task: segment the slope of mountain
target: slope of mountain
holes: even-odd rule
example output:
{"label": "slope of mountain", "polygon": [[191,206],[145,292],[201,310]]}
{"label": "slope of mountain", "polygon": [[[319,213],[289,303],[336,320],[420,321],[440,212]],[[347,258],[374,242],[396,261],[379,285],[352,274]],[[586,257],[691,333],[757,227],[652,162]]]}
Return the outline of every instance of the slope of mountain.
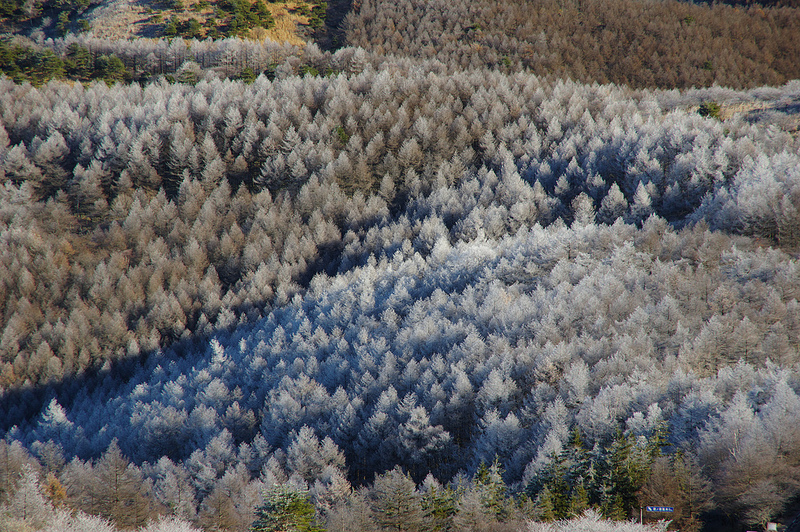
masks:
{"label": "slope of mountain", "polygon": [[[741,91],[714,86],[682,90],[589,83],[615,74],[614,60],[581,73],[577,61],[539,76],[545,57],[522,53],[538,42],[528,28],[508,31],[518,9],[509,3],[452,3],[449,16],[430,2],[358,3],[344,25],[350,46],[336,50],[237,39],[116,41],[81,35],[32,44],[85,76],[82,83],[53,80],[36,87],[0,78],[0,411],[0,524],[42,529],[48,521],[77,530],[85,516],[56,512],[55,505],[110,519],[121,528],[140,528],[159,515],[182,519],[151,526],[247,530],[263,498],[301,492],[330,531],[397,528],[386,500],[408,500],[407,523],[439,530],[520,529],[525,519],[555,520],[592,508],[609,518],[626,519],[653,499],[675,501],[674,525],[689,531],[717,521],[732,529],[776,519],[800,493],[800,393],[800,211],[800,142],[797,137],[799,81]],[[781,47],[768,68],[722,73],[742,86],[752,85],[744,71],[789,80]],[[88,81],[112,56],[138,83]],[[784,7],[763,17],[775,33],[796,14]],[[595,12],[576,3],[559,14],[575,22]],[[675,10],[724,9],[664,3]],[[709,71],[701,66],[686,71],[686,80]],[[555,26],[544,43],[560,43]]]}

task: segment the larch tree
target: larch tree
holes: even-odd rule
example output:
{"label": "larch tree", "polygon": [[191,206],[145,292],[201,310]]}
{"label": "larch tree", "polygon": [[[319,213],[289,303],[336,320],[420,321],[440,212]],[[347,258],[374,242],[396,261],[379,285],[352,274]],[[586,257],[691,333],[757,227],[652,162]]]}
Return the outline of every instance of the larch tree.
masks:
{"label": "larch tree", "polygon": [[22,474],[17,484],[14,495],[7,505],[5,511],[34,527],[40,527],[46,524],[53,514],[53,507],[42,492],[37,472],[28,464],[24,464]]}
{"label": "larch tree", "polygon": [[345,458],[334,442],[327,436],[321,443],[313,430],[307,426],[303,426],[288,447],[286,452],[287,458],[287,469],[290,474],[297,474],[308,483],[312,483],[317,479],[321,478],[323,471],[328,465],[344,471],[345,466]]}
{"label": "larch tree", "polygon": [[421,504],[421,498],[417,491],[414,481],[397,465],[394,469],[376,477],[370,490],[370,504],[377,521],[384,529],[398,532],[418,530],[423,524],[423,512]]}
{"label": "larch tree", "polygon": [[95,494],[98,514],[110,519],[124,528],[131,528],[144,525],[152,517],[152,511],[149,494],[140,469],[131,463],[123,455],[115,439],[94,466],[93,471],[96,477]]}

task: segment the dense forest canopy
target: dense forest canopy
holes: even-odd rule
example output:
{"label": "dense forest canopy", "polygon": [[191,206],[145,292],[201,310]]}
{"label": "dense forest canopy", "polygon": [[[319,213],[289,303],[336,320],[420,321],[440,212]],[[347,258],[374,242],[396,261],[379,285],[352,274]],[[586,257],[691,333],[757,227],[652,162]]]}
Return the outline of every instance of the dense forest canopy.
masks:
{"label": "dense forest canopy", "polygon": [[800,264],[800,142],[796,136],[798,97],[795,8],[624,1],[599,3],[500,2],[366,2],[359,3],[345,20],[346,47],[333,51],[236,39],[107,41],[86,34],[36,42],[12,38],[0,52],[63,62],[61,72],[17,68],[0,82],[0,521],[19,530],[141,529],[167,531],[268,529],[278,516],[330,530],[520,530],[529,519],[548,520],[579,515],[598,530],[656,500],[674,500],[673,527],[692,531],[717,521],[734,528],[779,517],[800,494],[800,367]]}
{"label": "dense forest canopy", "polygon": [[[6,81],[4,115],[7,215],[7,239],[4,282],[8,302],[2,342],[5,383],[44,382],[162,345],[162,341],[259,316],[275,297],[283,304],[318,272],[334,273],[348,263],[349,234],[362,234],[422,191],[460,180],[467,169],[513,167],[530,188],[531,205],[507,205],[513,232],[520,226],[586,216],[608,224],[618,219],[639,225],[652,213],[677,224],[704,219],[711,227],[764,237],[787,246],[796,244],[798,215],[787,198],[796,193],[797,158],[782,150],[794,142],[790,137],[743,123],[727,133],[721,123],[690,113],[663,113],[656,97],[629,94],[623,89],[542,82],[533,76],[483,72],[444,76],[410,67],[399,88],[385,70],[328,78],[291,76],[271,82],[263,77],[251,85],[229,81],[202,82],[196,86],[160,84],[122,86],[52,84],[38,91]],[[474,236],[481,211],[467,221],[456,212],[445,217],[446,229]],[[308,180],[337,184],[337,191],[314,200],[297,193]],[[55,274],[49,264],[71,264],[66,276]],[[350,65],[358,55],[341,52],[334,58]],[[759,172],[765,167],[779,169],[767,179]],[[347,191],[366,190],[369,195],[346,196]],[[504,219],[504,213],[488,210],[485,215]]]}
{"label": "dense forest canopy", "polygon": [[595,82],[625,84],[633,87],[686,88],[715,84],[738,88],[781,84],[800,77],[800,66],[796,59],[800,54],[800,11],[797,7],[731,6],[724,3],[700,4],[675,0],[653,2],[638,0],[440,0],[425,3],[424,9],[414,0],[392,2],[362,0],[349,16],[348,42],[379,54],[391,54],[438,59],[458,68],[492,65],[512,72],[522,69],[544,76],[558,78],[567,77],[587,83]]}

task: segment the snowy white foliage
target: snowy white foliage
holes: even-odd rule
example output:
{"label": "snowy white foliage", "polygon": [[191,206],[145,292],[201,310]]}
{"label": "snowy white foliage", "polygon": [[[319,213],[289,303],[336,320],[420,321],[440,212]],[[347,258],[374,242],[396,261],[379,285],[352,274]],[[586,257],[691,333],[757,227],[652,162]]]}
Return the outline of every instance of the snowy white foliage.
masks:
{"label": "snowy white foliage", "polygon": [[[41,532],[118,532],[117,528],[109,521],[98,516],[91,516],[81,512],[75,512],[63,510],[58,510]],[[188,522],[173,518],[161,518],[146,526],[135,530],[135,532],[201,532],[198,528],[192,526]]]}
{"label": "snowy white foliage", "polygon": [[[105,387],[73,399],[70,408],[53,406],[20,432],[29,446],[52,436],[53,410],[85,434],[103,434],[92,443],[101,450],[116,436],[127,455],[137,461],[156,460],[161,449],[197,473],[211,465],[209,482],[240,462],[256,473],[267,463],[273,450],[283,449],[282,468],[311,482],[329,466],[379,472],[397,463],[421,474],[431,471],[442,479],[500,455],[510,479],[521,480],[528,465],[559,450],[574,423],[594,442],[609,439],[619,427],[647,435],[661,418],[670,423],[673,441],[696,440],[706,449],[725,448],[732,424],[747,421],[740,416],[725,416],[730,403],[757,410],[750,422],[766,423],[774,395],[780,390],[781,404],[793,409],[797,373],[771,363],[756,368],[744,360],[711,372],[704,346],[712,339],[720,345],[712,352],[740,359],[728,336],[707,337],[710,325],[697,310],[707,296],[692,287],[696,275],[706,276],[702,260],[695,267],[672,255],[697,237],[714,246],[714,235],[674,230],[653,219],[642,230],[628,225],[534,226],[494,240],[447,238],[423,257],[409,240],[397,247],[391,236],[405,231],[387,220],[386,244],[374,240],[368,261],[334,276],[318,275],[303,294],[259,321],[216,336],[190,358],[169,352],[151,359],[131,380],[116,385],[114,395],[101,403],[96,396],[109,394]],[[783,307],[796,305],[779,291],[792,290],[797,267],[793,259],[723,246],[718,252],[726,274],[708,276],[714,292],[752,290],[749,273],[758,262],[762,277],[775,280],[749,296]],[[457,196],[474,187],[486,189],[495,179],[487,172],[469,177],[449,193]],[[654,258],[644,247],[653,233],[661,238],[663,260]],[[73,438],[61,442],[68,455],[81,452],[86,442]],[[413,209],[437,211],[432,197],[415,202]],[[768,434],[780,424],[771,424],[747,433]],[[733,305],[745,312],[745,302]]]}
{"label": "snowy white foliage", "polygon": [[559,521],[554,523],[532,522],[528,528],[528,532],[662,532],[667,531],[668,521],[663,521],[656,523],[641,524],[634,522],[622,522],[603,519],[596,511],[589,510],[583,516],[567,520]]}
{"label": "snowy white foliage", "polygon": [[116,532],[117,529],[108,521],[98,516],[91,516],[81,512],[76,513],[66,510],[62,510],[57,512],[54,518],[48,524],[43,532]]}

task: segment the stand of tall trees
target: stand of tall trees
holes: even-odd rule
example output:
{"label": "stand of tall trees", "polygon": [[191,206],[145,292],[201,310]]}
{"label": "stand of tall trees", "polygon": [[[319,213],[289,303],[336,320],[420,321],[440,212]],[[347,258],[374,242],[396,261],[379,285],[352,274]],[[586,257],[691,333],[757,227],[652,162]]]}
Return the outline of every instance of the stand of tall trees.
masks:
{"label": "stand of tall trees", "polygon": [[800,6],[732,5],[728,3],[698,3],[675,0],[654,3],[637,0],[604,0],[596,3],[579,0],[534,0],[436,1],[421,9],[411,0],[388,2],[365,0],[348,17],[348,43],[377,53],[439,59],[458,70],[489,65],[508,71],[524,70],[554,78],[568,77],[583,82],[617,83],[642,88],[685,88],[715,84],[737,88],[782,84],[800,76],[798,68]]}
{"label": "stand of tall trees", "polygon": [[[422,214],[409,199],[461,180],[466,170],[486,167],[517,172],[517,204],[506,203],[503,210],[467,198],[468,209],[449,207],[421,227],[422,251],[429,252],[443,229],[458,238],[473,237],[484,223],[491,234],[555,220],[641,223],[653,213],[677,224],[705,218],[714,228],[759,236],[789,247],[797,241],[798,214],[788,199],[797,195],[797,157],[779,149],[797,143],[788,134],[778,136],[743,122],[724,124],[687,113],[664,115],[657,99],[618,88],[543,82],[532,75],[481,71],[451,75],[427,73],[408,64],[407,76],[393,81],[385,70],[332,78],[288,77],[270,82],[265,76],[250,84],[230,81],[122,86],[52,84],[37,90],[5,80],[2,99],[3,223],[3,301],[0,379],[4,386],[51,381],[203,333],[260,317],[274,302],[285,303],[318,272],[333,274],[363,260],[373,236],[358,245],[352,237],[378,230],[383,218],[408,206],[409,223]],[[352,64],[360,53],[342,50],[335,60]]]}

